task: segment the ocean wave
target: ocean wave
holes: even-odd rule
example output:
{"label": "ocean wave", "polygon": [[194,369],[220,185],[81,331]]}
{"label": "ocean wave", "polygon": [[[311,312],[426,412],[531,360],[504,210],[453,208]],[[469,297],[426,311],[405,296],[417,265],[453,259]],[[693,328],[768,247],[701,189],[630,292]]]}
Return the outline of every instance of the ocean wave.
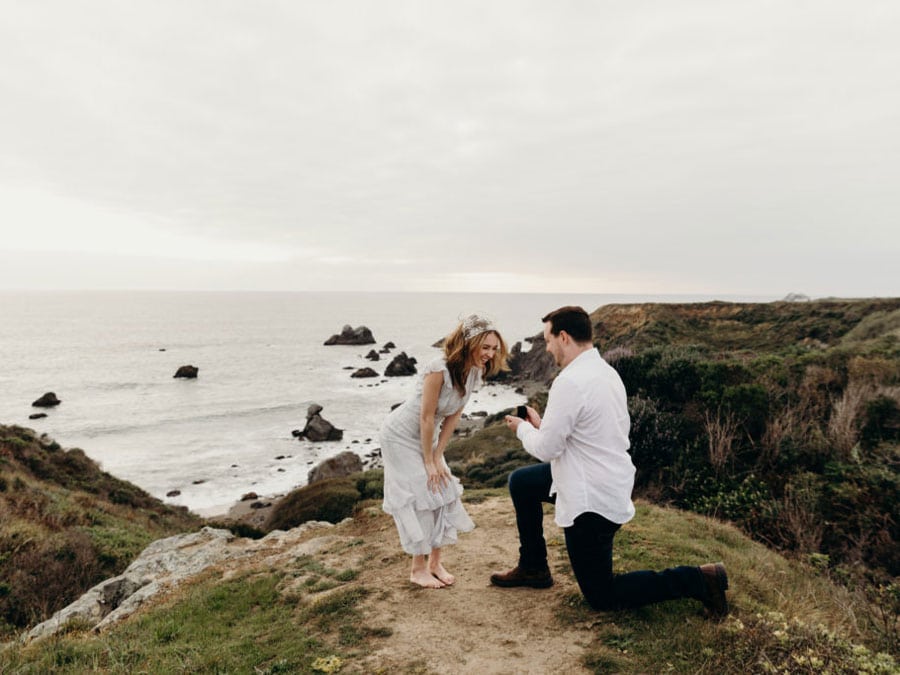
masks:
{"label": "ocean wave", "polygon": [[304,416],[308,403],[301,403],[283,404],[236,409],[162,417],[143,421],[133,421],[128,423],[87,425],[78,430],[86,436],[92,437],[129,432],[144,431],[176,425],[193,424],[200,424],[224,420],[246,419],[280,412],[301,411]]}

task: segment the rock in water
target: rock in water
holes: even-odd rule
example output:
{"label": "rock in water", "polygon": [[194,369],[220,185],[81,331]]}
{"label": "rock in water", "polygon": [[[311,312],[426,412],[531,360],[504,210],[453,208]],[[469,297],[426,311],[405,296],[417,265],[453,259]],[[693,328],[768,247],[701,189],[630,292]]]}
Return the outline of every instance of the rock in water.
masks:
{"label": "rock in water", "polygon": [[353,452],[346,451],[322,462],[314,468],[308,474],[308,483],[312,483],[326,479],[346,476],[363,470],[363,466],[361,458]]}
{"label": "rock in water", "polygon": [[334,441],[341,440],[343,436],[343,430],[336,428],[328,421],[321,417],[320,413],[323,409],[321,405],[313,404],[308,408],[306,427],[296,436],[315,442]]}
{"label": "rock in water", "polygon": [[362,326],[354,329],[349,325],[345,325],[340,334],[332,336],[323,344],[327,346],[334,345],[357,345],[374,344],[375,340],[369,328]]}
{"label": "rock in water", "polygon": [[181,378],[192,379],[197,378],[198,374],[199,368],[195,367],[191,365],[184,365],[179,367],[176,373],[173,377],[176,378]]}
{"label": "rock in water", "polygon": [[366,367],[357,370],[350,376],[353,378],[364,378],[377,377],[378,373],[371,368]]}
{"label": "rock in water", "polygon": [[53,392],[47,392],[32,403],[32,407],[42,407],[46,408],[53,407],[60,404],[61,402]]}
{"label": "rock in water", "polygon": [[417,362],[415,358],[407,356],[405,352],[400,352],[391,362],[385,370],[385,376],[410,376],[417,373],[415,366]]}

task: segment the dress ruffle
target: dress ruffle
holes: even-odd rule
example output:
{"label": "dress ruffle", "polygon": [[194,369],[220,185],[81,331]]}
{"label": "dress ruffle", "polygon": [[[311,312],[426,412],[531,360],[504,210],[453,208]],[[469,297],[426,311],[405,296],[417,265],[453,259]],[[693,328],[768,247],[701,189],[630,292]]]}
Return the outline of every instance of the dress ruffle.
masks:
{"label": "dress ruffle", "polygon": [[428,554],[433,549],[456,543],[458,533],[471,531],[476,526],[465,510],[460,498],[464,490],[458,479],[452,476],[450,482],[439,493],[428,490],[413,490],[407,486],[395,484],[385,491],[383,510],[393,516],[398,532],[403,550],[412,555]]}

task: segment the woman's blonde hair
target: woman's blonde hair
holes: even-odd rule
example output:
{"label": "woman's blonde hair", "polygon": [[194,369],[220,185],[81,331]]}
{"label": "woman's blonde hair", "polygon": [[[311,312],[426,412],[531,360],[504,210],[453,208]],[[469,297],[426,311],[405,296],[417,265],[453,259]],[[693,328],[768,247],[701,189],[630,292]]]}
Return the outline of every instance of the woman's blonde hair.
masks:
{"label": "woman's blonde hair", "polygon": [[475,335],[467,340],[465,336],[464,323],[460,324],[444,341],[443,348],[452,384],[460,394],[464,395],[467,375],[470,368],[476,365],[475,360],[480,352],[481,347],[487,336],[492,334],[498,338],[499,348],[485,369],[484,376],[487,377],[495,375],[502,371],[509,371],[507,363],[509,355],[508,348],[503,338],[497,330],[491,328]]}

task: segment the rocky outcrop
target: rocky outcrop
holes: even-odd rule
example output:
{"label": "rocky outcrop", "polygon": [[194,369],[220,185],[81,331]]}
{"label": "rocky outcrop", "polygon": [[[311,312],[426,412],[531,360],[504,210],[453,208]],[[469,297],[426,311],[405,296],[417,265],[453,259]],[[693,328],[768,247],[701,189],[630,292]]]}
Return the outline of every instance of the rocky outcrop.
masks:
{"label": "rocky outcrop", "polygon": [[40,407],[47,408],[56,406],[60,404],[62,400],[59,400],[54,392],[47,392],[31,404],[34,407]]}
{"label": "rocky outcrop", "polygon": [[28,632],[22,640],[28,642],[47,637],[64,630],[67,624],[74,620],[86,623],[98,632],[128,617],[150,599],[213,566],[255,558],[264,566],[271,566],[289,557],[313,554],[334,542],[335,536],[325,536],[303,542],[299,541],[310,529],[334,527],[329,523],[310,521],[287,532],[276,530],[259,540],[236,538],[230,531],[206,527],[195,533],[179,535],[152,542],[122,574],[102,582],[91,589],[80,598]]}
{"label": "rocky outcrop", "polygon": [[410,376],[417,373],[415,366],[417,362],[415,358],[407,356],[405,352],[400,352],[391,362],[386,369],[384,374],[391,377],[400,376]]}
{"label": "rocky outcrop", "polygon": [[371,368],[366,367],[357,370],[353,373],[351,375],[352,378],[369,378],[378,376],[377,372]]}
{"label": "rocky outcrop", "polygon": [[337,455],[322,462],[311,470],[308,474],[308,483],[311,484],[321,480],[346,476],[363,470],[363,466],[361,458],[356,454],[348,450]]}
{"label": "rocky outcrop", "polygon": [[519,341],[513,345],[508,362],[510,369],[508,379],[519,381],[532,381],[542,383],[548,382],[557,372],[557,367],[552,356],[546,352],[546,341],[541,333],[525,340],[532,343],[531,349],[525,353],[522,349],[522,345]]}
{"label": "rocky outcrop", "polygon": [[343,436],[343,430],[337,428],[328,421],[323,418],[320,414],[323,409],[321,405],[313,404],[308,409],[306,426],[302,431],[296,430],[292,434],[298,438],[305,438],[313,442],[336,441],[341,440]]}
{"label": "rocky outcrop", "polygon": [[359,345],[374,344],[375,340],[369,328],[362,326],[354,329],[349,325],[345,325],[340,334],[334,335],[324,342],[325,346],[338,345]]}
{"label": "rocky outcrop", "polygon": [[782,302],[811,302],[811,298],[805,294],[797,293],[790,293],[782,299]]}
{"label": "rocky outcrop", "polygon": [[184,365],[179,367],[173,377],[176,378],[195,379],[198,376],[199,368],[192,365]]}

